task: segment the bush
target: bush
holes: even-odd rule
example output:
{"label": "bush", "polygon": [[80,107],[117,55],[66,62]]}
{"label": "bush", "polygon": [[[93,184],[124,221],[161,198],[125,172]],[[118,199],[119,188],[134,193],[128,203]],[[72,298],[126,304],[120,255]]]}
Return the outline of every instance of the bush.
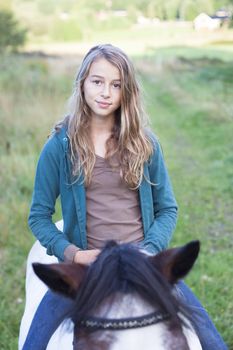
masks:
{"label": "bush", "polygon": [[21,46],[25,43],[26,39],[26,29],[24,29],[20,28],[18,21],[14,18],[14,16],[12,12],[8,10],[1,10],[0,13],[0,52],[7,51],[11,51],[16,52],[19,46]]}

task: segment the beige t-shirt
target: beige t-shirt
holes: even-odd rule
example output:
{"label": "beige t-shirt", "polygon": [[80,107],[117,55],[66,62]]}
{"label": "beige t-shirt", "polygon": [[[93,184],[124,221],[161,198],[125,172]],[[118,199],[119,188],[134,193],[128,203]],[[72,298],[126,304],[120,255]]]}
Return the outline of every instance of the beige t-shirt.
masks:
{"label": "beige t-shirt", "polygon": [[129,189],[128,185],[123,181],[120,175],[120,169],[117,165],[117,161],[116,156],[112,159],[114,166],[107,160],[99,156],[96,156],[96,162],[93,171],[92,182],[86,189],[86,203],[87,225],[86,224],[87,233],[88,249],[103,248],[106,241],[114,239],[118,242],[140,242],[143,238],[143,231],[142,220],[139,202],[139,197],[138,190]]}
{"label": "beige t-shirt", "polygon": [[[119,165],[116,157],[112,158],[113,167],[105,158],[96,155],[96,162],[93,171],[92,181],[90,185],[86,187],[86,215],[87,220],[86,229],[87,233],[88,249],[102,249],[107,240],[115,240],[119,243],[122,242],[126,243],[129,242],[136,243],[143,240],[143,230],[141,212],[139,202],[139,195],[138,190],[131,190],[121,178]],[[64,255],[65,261],[73,261],[75,255],[79,248],[72,244],[65,249]]]}

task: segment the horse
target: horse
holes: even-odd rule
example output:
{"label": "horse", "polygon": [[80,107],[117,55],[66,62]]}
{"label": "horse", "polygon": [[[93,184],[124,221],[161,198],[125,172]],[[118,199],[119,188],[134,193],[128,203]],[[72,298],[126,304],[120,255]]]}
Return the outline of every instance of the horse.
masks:
{"label": "horse", "polygon": [[[148,350],[178,350],[201,350],[202,348],[192,325],[192,320],[188,307],[183,305],[176,293],[175,284],[190,271],[198,255],[200,245],[198,241],[193,241],[181,247],[169,249],[153,256],[147,254],[131,244],[118,244],[113,241],[109,241],[94,263],[88,266],[77,264],[58,263],[54,262],[50,264],[38,263],[33,263],[33,268],[37,276],[53,291],[73,300],[72,309],[67,317],[70,321],[66,321],[66,326],[61,327],[52,338],[47,349],[102,350],[136,350],[144,348]],[[62,339],[69,339],[62,343]]]}

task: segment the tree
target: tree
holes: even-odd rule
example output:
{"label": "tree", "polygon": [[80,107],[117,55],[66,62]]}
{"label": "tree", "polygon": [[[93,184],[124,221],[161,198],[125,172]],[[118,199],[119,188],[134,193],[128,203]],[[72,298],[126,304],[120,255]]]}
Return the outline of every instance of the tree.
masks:
{"label": "tree", "polygon": [[7,51],[17,51],[18,47],[22,46],[25,43],[26,39],[26,29],[24,29],[20,28],[20,26],[18,22],[14,17],[13,13],[9,10],[3,10],[1,11],[0,12],[0,52]]}

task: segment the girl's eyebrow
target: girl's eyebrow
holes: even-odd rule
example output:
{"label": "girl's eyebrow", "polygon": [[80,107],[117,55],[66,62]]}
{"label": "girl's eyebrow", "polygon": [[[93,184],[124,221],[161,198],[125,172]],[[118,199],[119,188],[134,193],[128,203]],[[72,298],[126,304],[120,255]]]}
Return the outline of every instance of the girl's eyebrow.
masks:
{"label": "girl's eyebrow", "polygon": [[[94,75],[89,76],[92,78],[99,78],[104,79],[104,77],[103,76],[94,74]],[[114,79],[111,81],[119,81],[119,82],[122,80],[118,79]]]}
{"label": "girl's eyebrow", "polygon": [[91,77],[94,78],[92,77],[102,78],[103,80],[103,77],[99,75],[94,74],[94,75],[89,76]]}

